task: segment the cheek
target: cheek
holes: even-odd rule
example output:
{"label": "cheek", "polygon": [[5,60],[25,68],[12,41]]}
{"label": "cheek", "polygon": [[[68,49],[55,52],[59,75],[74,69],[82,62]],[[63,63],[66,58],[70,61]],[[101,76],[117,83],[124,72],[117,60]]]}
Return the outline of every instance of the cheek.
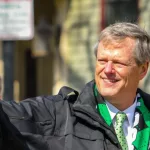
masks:
{"label": "cheek", "polygon": [[120,69],[116,69],[116,74],[122,78],[128,78],[128,77],[130,74],[130,70],[126,68],[127,69],[123,68],[118,68]]}
{"label": "cheek", "polygon": [[134,69],[136,70],[133,69],[130,73],[129,79],[130,77],[131,82],[137,81],[138,83],[140,76],[140,75],[138,71],[139,70]]}
{"label": "cheek", "polygon": [[99,85],[100,79],[100,75],[102,71],[100,70],[102,70],[100,66],[98,65],[96,65],[95,72],[95,80],[97,84],[98,87]]}
{"label": "cheek", "polygon": [[[126,84],[130,84],[137,83],[138,81],[139,76],[139,72],[134,68],[130,68],[132,69],[125,70],[121,75],[121,76],[126,83]],[[135,81],[136,81],[137,82],[135,82]]]}
{"label": "cheek", "polygon": [[103,68],[103,67],[97,64],[96,67],[95,71],[95,75],[97,75],[102,72]]}
{"label": "cheek", "polygon": [[99,73],[99,71],[96,67],[95,74],[96,75],[100,74]]}

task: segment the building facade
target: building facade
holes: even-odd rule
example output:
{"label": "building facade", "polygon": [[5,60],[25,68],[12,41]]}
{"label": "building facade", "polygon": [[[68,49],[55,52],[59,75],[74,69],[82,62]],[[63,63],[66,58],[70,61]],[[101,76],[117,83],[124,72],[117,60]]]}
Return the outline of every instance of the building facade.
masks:
{"label": "building facade", "polygon": [[[108,25],[117,21],[127,21],[136,22],[150,32],[150,23],[149,18],[150,0],[93,0],[95,1],[87,0],[81,0],[83,1],[75,0],[45,0],[41,2],[39,1],[34,1],[34,22],[35,30],[34,28],[35,35],[33,39],[28,41],[15,41],[14,60],[14,99],[18,101],[29,97],[33,97],[39,95],[43,95],[56,94],[61,86],[70,86],[78,90],[79,90],[83,87],[85,83],[93,79],[94,75],[95,58],[94,53],[94,46],[98,39],[99,34],[102,29]],[[4,62],[3,58],[2,41],[0,47],[0,73],[3,82],[4,72]],[[142,81],[140,85],[145,91],[149,91],[149,74],[146,79],[147,80]]]}

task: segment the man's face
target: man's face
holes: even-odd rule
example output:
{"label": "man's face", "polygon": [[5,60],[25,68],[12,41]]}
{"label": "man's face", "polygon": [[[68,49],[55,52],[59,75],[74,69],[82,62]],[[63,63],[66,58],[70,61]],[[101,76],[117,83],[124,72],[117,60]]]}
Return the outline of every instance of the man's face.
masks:
{"label": "man's face", "polygon": [[133,50],[135,46],[135,40],[134,40],[130,38],[127,38],[122,41],[118,43],[111,42],[105,41],[100,42],[98,48],[96,66],[95,77],[96,83],[98,90],[104,98],[109,100],[114,99],[121,98],[127,98],[130,94],[134,93],[135,95],[138,86],[139,80],[140,80],[145,76],[148,66],[146,62],[144,65],[139,66],[137,65],[134,57],[133,56]]}

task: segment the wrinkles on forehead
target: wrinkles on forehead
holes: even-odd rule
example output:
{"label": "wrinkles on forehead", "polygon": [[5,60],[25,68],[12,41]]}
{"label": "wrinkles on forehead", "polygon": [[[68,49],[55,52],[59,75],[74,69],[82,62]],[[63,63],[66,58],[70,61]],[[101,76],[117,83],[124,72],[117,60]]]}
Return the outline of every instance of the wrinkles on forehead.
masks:
{"label": "wrinkles on forehead", "polygon": [[115,47],[116,48],[124,47],[125,46],[129,46],[130,44],[131,47],[135,47],[135,39],[127,37],[126,38],[122,38],[108,37],[110,38],[105,38],[99,43],[102,43],[104,47],[108,47],[107,48],[109,47],[110,49]]}

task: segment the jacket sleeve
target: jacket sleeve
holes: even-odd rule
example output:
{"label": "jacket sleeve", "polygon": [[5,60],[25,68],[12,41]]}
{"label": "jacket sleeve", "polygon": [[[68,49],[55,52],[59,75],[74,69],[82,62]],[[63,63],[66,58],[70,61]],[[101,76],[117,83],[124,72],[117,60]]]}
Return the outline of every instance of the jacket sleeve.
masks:
{"label": "jacket sleeve", "polygon": [[[55,134],[55,130],[61,126],[61,122],[64,122],[63,118],[66,116],[64,114],[62,118],[62,115],[66,109],[65,105],[67,101],[71,101],[68,103],[74,103],[78,95],[78,93],[70,88],[66,87],[63,87],[63,89],[62,87],[57,95],[45,96],[41,96],[24,100],[19,103],[17,103],[13,101],[7,102],[9,101],[0,101],[2,105],[4,111],[8,116],[13,125],[19,130],[27,142],[29,149],[34,150],[50,150],[51,148],[51,144],[53,144],[53,138]],[[60,110],[61,108],[62,112]],[[73,95],[71,94],[74,93]]]}
{"label": "jacket sleeve", "polygon": [[[26,132],[43,135],[44,134],[49,134],[48,135],[52,134],[55,121],[55,106],[53,101],[53,97],[55,96],[38,96],[40,97],[31,98],[24,100],[19,103],[17,103],[14,101],[1,101],[2,106],[4,111],[8,116],[11,122],[17,127],[20,132]],[[49,127],[48,133],[46,131],[48,126],[48,129]],[[52,130],[49,129],[51,128]]]}
{"label": "jacket sleeve", "polygon": [[42,149],[46,150],[50,150],[50,148],[47,142],[49,140],[45,139],[48,138],[52,136],[55,128],[55,105],[53,100],[54,96],[41,96],[34,98],[30,98],[22,101],[19,103],[17,103],[13,101],[8,102],[6,101],[0,101],[1,105],[2,103],[2,108],[9,118],[11,123],[19,130],[26,142],[30,150],[42,150]]}
{"label": "jacket sleeve", "polygon": [[20,132],[24,132],[42,135],[53,135],[54,129],[55,129],[56,115],[56,111],[59,110],[55,108],[57,107],[58,109],[58,103],[59,101],[62,102],[59,107],[61,107],[62,104],[63,106],[63,101],[67,99],[69,102],[70,103],[74,103],[78,95],[78,92],[71,88],[65,86],[63,87],[62,87],[57,95],[44,96],[40,96],[33,98],[29,98],[20,102],[21,103],[17,103],[14,101],[0,101],[0,102],[2,105],[4,111],[8,116],[11,122],[17,127]]}
{"label": "jacket sleeve", "polygon": [[18,149],[21,150],[28,150],[25,140],[24,140],[22,135],[20,133],[11,123],[8,117],[5,112],[4,113],[1,103],[0,105],[0,136],[1,134],[0,139],[1,139],[0,142],[0,149],[11,150],[9,149],[14,150]]}

